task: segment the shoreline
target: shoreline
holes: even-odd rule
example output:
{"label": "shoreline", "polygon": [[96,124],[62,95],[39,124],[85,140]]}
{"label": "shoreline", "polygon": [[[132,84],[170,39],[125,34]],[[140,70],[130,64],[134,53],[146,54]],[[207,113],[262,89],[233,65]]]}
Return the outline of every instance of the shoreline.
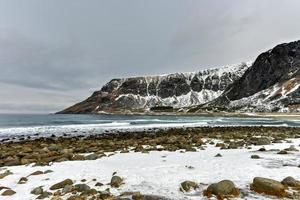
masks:
{"label": "shoreline", "polygon": [[[202,138],[218,139],[221,140],[225,143],[231,144],[232,140],[237,142],[238,147],[244,147],[248,145],[256,144],[258,138],[268,138],[269,143],[275,142],[279,142],[288,138],[300,138],[300,127],[288,127],[266,126],[224,126],[208,127],[186,127],[161,129],[162,128],[128,132],[124,131],[109,132],[109,131],[99,134],[91,134],[87,135],[83,134],[59,136],[53,135],[49,137],[27,138],[21,138],[21,140],[10,140],[0,143],[0,167],[6,165],[15,165],[22,164],[22,158],[27,156],[27,152],[31,154],[37,152],[42,152],[44,157],[48,157],[49,148],[48,147],[52,145],[59,145],[60,149],[55,147],[56,151],[63,149],[73,149],[72,153],[92,153],[96,151],[106,151],[110,152],[119,151],[128,151],[129,148],[134,148],[138,151],[143,150],[142,145],[152,146],[147,150],[167,150],[172,151],[182,149],[194,151],[192,150],[203,145]],[[57,160],[57,156],[63,156],[64,152],[61,152],[57,155],[55,154],[53,159],[49,159],[47,163]],[[37,161],[41,158],[37,156],[37,159],[31,159],[23,164],[28,164]],[[5,162],[8,157],[16,157],[10,162]],[[157,145],[163,146],[160,149],[156,148]],[[30,146],[28,147],[30,148],[24,151],[24,147]],[[87,148],[81,149],[83,144]],[[11,152],[15,147],[17,151]],[[46,152],[43,152],[43,148],[45,148]],[[242,144],[239,142],[243,140]],[[17,154],[21,151],[20,155]]]}
{"label": "shoreline", "polygon": [[49,113],[49,115],[113,115],[136,116],[144,115],[145,116],[162,116],[160,115],[167,116],[219,116],[238,117],[264,117],[262,116],[270,117],[268,116],[275,117],[290,117],[288,116],[295,117],[299,117],[300,120],[300,112],[291,112],[287,113],[283,112],[237,112],[230,112],[220,111],[218,112],[200,112],[196,113],[180,112],[110,112],[90,113],[73,113],[75,114],[67,113]]}

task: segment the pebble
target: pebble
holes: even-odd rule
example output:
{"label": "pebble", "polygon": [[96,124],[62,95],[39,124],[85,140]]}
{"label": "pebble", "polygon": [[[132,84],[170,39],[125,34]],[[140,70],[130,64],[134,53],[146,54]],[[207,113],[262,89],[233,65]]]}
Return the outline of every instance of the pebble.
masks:
{"label": "pebble", "polygon": [[16,192],[10,189],[8,189],[4,191],[1,195],[4,196],[11,196],[15,194]]}

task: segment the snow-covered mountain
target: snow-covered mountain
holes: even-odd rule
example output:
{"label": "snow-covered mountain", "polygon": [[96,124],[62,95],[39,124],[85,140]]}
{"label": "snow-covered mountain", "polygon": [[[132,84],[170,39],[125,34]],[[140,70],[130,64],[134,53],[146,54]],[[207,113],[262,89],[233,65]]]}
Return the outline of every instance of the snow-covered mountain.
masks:
{"label": "snow-covered mountain", "polygon": [[300,110],[300,60],[300,41],[294,41],[296,42],[286,43],[278,45],[272,49],[259,55],[251,67],[247,70],[243,76],[228,87],[226,89],[219,97],[214,100],[203,105],[193,107],[188,110],[191,112],[201,112],[204,110],[213,110],[217,111],[221,110],[232,111],[243,111],[250,112],[248,111],[261,112],[299,112]]}
{"label": "snow-covered mountain", "polygon": [[135,77],[118,79],[114,79],[105,85],[101,90],[96,92],[86,100],[68,108],[60,113],[88,113],[111,112],[120,112],[129,111],[144,112],[150,110],[159,110],[163,109],[169,111],[180,110],[186,112],[221,111],[266,112],[300,112],[300,41],[281,44],[259,55],[253,64],[249,63],[245,63],[216,69],[209,69],[193,73],[180,73],[157,76]]}
{"label": "snow-covered mountain", "polygon": [[275,112],[273,111],[280,112],[300,112],[299,106],[300,98],[300,77],[299,75],[291,79],[274,85],[253,95],[237,100],[231,101],[228,106],[230,109],[248,112]]}
{"label": "snow-covered mountain", "polygon": [[131,111],[146,111],[154,107],[166,107],[179,108],[202,104],[211,101],[221,95],[222,93],[228,86],[241,77],[251,64],[249,63],[243,63],[221,68],[203,70],[195,73],[178,73],[166,75],[154,76],[137,77],[114,79],[104,85],[100,91],[96,91],[86,100],[68,108],[60,113],[91,113],[108,112]]}

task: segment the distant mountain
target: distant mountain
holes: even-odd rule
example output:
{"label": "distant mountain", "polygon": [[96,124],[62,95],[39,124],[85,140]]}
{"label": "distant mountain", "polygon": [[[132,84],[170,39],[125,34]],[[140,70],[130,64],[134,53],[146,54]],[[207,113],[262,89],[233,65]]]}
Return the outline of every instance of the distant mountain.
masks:
{"label": "distant mountain", "polygon": [[159,108],[163,110],[165,108],[178,109],[195,105],[203,104],[213,100],[222,94],[227,87],[242,76],[250,64],[243,63],[235,65],[217,69],[208,69],[193,73],[178,73],[166,75],[154,76],[137,77],[114,79],[104,85],[100,91],[96,91],[87,99],[64,110],[58,113],[80,113],[119,112],[143,112],[148,111],[151,109]]}
{"label": "distant mountain", "polygon": [[241,78],[226,88],[222,95],[214,100],[203,105],[193,107],[188,111],[193,112],[201,112],[204,110],[214,110],[218,111],[222,110],[229,111],[242,111],[249,112],[247,111],[262,112],[300,112],[300,71],[299,73],[300,65],[300,41],[281,44],[266,52],[259,55],[253,64],[245,73]]}
{"label": "distant mountain", "polygon": [[105,85],[101,90],[96,92],[86,100],[64,110],[58,113],[96,113],[107,112],[111,113],[120,112],[133,112],[166,111],[173,112],[177,111],[194,113],[210,111],[247,112],[300,112],[300,41],[296,41],[278,45],[272,49],[259,55],[253,64],[248,64],[244,63],[237,65],[229,66],[217,69],[209,69],[193,73],[180,73],[157,76],[151,76],[114,79]]}

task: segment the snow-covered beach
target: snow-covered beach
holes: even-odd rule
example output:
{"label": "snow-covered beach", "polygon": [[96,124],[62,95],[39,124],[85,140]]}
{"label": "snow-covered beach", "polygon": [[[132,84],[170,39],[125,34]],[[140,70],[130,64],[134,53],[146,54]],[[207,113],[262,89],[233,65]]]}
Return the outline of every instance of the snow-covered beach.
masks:
{"label": "snow-covered beach", "polygon": [[[110,190],[114,195],[119,195],[125,192],[134,192],[138,191],[144,194],[161,195],[173,199],[206,199],[202,194],[203,189],[209,184],[225,179],[231,180],[247,195],[247,199],[275,199],[268,196],[264,196],[256,194],[250,190],[249,186],[253,178],[258,176],[281,180],[289,175],[299,180],[300,178],[300,168],[297,166],[300,162],[300,152],[294,152],[288,155],[279,155],[274,151],[260,152],[256,151],[262,146],[255,146],[251,149],[220,150],[220,149],[209,144],[205,150],[200,150],[196,152],[190,152],[180,153],[180,151],[174,152],[165,151],[144,153],[139,152],[125,153],[117,153],[111,156],[95,160],[85,161],[69,161],[58,163],[54,163],[50,166],[36,167],[30,166],[18,166],[6,168],[14,173],[4,179],[0,180],[0,184],[12,188],[16,191],[16,195],[12,197],[0,197],[2,199],[35,199],[37,195],[29,194],[35,187],[42,186],[46,191],[51,185],[68,178],[72,180],[76,183],[81,183],[81,180],[86,179],[86,184],[93,188],[104,190],[111,187],[107,184],[109,183],[113,173],[115,172],[124,179],[124,184],[119,188]],[[180,183],[189,180],[201,183],[201,187],[195,191],[187,193],[180,192]],[[291,143],[287,143],[268,145],[264,146],[267,150],[288,148],[291,145],[299,146],[300,140],[295,138]],[[52,170],[52,173],[35,176],[29,176],[27,184],[18,184],[19,179],[39,170],[41,171]],[[260,155],[261,159],[253,159],[249,158],[254,154]],[[94,187],[97,182],[105,184],[100,187]],[[219,152],[223,157],[215,157]],[[71,194],[65,196],[71,196]]]}
{"label": "snow-covered beach", "polygon": [[[32,163],[16,166],[2,166],[0,174],[9,170],[9,174],[0,180],[0,186],[10,188],[16,193],[11,196],[0,196],[0,199],[36,199],[40,195],[30,194],[34,189],[41,186],[48,194],[44,199],[71,199],[81,194],[75,191],[63,193],[67,189],[55,190],[49,189],[52,185],[67,179],[72,180],[73,184],[85,184],[98,192],[109,191],[110,199],[132,199],[125,196],[134,192],[139,192],[143,195],[147,195],[151,199],[172,199],[176,200],[187,199],[209,199],[203,195],[204,190],[211,184],[224,180],[231,180],[240,191],[240,195],[235,199],[277,199],[277,197],[260,194],[249,189],[254,177],[263,177],[281,181],[289,175],[300,181],[300,152],[295,150],[300,148],[300,142],[298,129],[270,128],[261,129],[257,128],[248,128],[232,128],[221,128],[214,130],[205,137],[201,137],[201,145],[195,145],[190,149],[182,138],[190,134],[177,131],[174,136],[169,132],[165,136],[161,135],[158,139],[154,138],[148,138],[149,144],[142,144],[146,136],[128,139],[133,144],[138,143],[132,146],[124,139],[123,143],[130,146],[125,150],[107,151],[96,151],[96,155],[102,155],[95,158],[95,153],[88,151],[84,153],[74,153],[79,159],[68,160],[60,158],[52,161],[45,165]],[[192,181],[200,185],[197,189],[188,192],[180,191],[181,183],[185,181]],[[121,184],[117,189],[109,184],[114,174],[123,179]],[[244,138],[245,143],[238,145],[243,131],[250,140],[257,144],[251,144]],[[182,141],[182,148],[173,149],[171,144],[176,144]],[[118,140],[113,140],[116,149],[122,149]],[[222,138],[211,138],[214,131],[216,136],[223,131]],[[75,144],[82,142],[83,147],[95,144],[90,142],[85,143],[80,140]],[[283,154],[279,154],[280,150],[288,149],[294,147]],[[24,152],[28,146],[27,142],[22,143]],[[55,150],[52,144],[48,146],[51,151],[49,155]],[[156,149],[149,145],[152,142],[157,144]],[[275,131],[286,132],[286,137]],[[234,138],[229,135],[237,129]],[[22,177],[26,177],[23,184],[19,182]],[[197,137],[191,135],[191,140],[196,141]],[[258,156],[258,160],[250,157],[254,155]],[[287,193],[294,193],[289,187]],[[7,189],[2,188],[0,194]],[[68,149],[62,149],[66,154]],[[286,138],[279,141],[279,137]],[[290,140],[291,135],[296,137]],[[273,132],[273,138],[269,136]],[[210,199],[216,199],[215,195]],[[297,199],[299,195],[292,198]],[[208,130],[201,130],[207,133]],[[260,136],[256,137],[255,132]],[[68,141],[62,144],[68,144]],[[38,175],[29,175],[33,173]],[[83,199],[88,199],[92,196]]]}

